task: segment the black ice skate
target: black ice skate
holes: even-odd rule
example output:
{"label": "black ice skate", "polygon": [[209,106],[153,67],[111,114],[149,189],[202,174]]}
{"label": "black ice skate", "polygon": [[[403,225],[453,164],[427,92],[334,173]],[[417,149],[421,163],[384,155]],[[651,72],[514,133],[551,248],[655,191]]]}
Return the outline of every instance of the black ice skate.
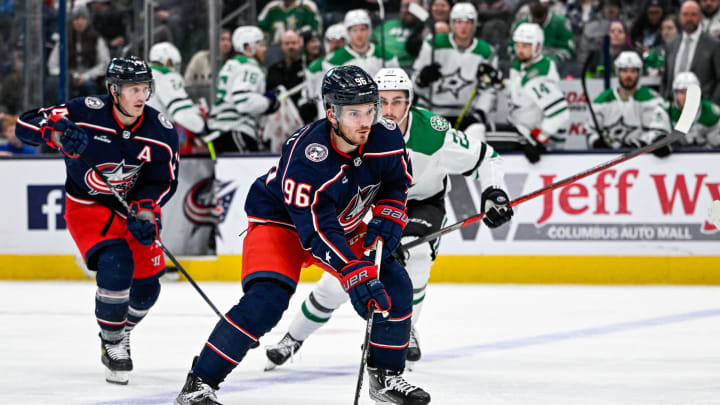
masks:
{"label": "black ice skate", "polygon": [[133,368],[129,350],[129,333],[126,333],[120,341],[114,342],[107,341],[101,338],[101,361],[106,367],[106,381],[110,383],[125,385],[129,383],[129,373]]}
{"label": "black ice skate", "polygon": [[205,382],[199,377],[193,375],[191,370],[187,376],[186,382],[182,389],[181,393],[176,397],[174,404],[177,405],[222,405],[217,400],[215,393],[217,388]]}
{"label": "black ice skate", "polygon": [[404,380],[401,372],[379,369],[371,367],[367,367],[369,378],[369,393],[371,398],[376,401],[376,404],[424,405],[429,403],[431,398],[429,394],[420,388],[413,385]]}
{"label": "black ice skate", "polygon": [[[418,362],[421,358],[421,352],[417,335],[415,328],[413,327],[411,330],[406,360],[411,363]],[[412,371],[413,364],[407,364],[408,370]]]}
{"label": "black ice skate", "polygon": [[301,346],[303,342],[295,340],[289,333],[286,333],[284,337],[276,344],[266,346],[266,354],[268,361],[265,367],[265,371],[269,371],[283,364],[297,352]]}

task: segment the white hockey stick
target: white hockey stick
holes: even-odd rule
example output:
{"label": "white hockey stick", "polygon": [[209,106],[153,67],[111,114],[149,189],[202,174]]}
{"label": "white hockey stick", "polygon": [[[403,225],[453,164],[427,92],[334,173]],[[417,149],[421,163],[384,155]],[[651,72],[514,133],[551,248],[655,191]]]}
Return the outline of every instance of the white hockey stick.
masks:
{"label": "white hockey stick", "polygon": [[717,228],[720,229],[720,200],[716,200],[712,202],[712,203],[708,213],[709,217],[709,221]]}
{"label": "white hockey stick", "polygon": [[[558,188],[575,182],[581,179],[609,168],[640,155],[653,151],[678,141],[685,136],[694,122],[701,102],[701,91],[698,85],[688,86],[685,104],[675,128],[671,134],[644,147],[632,150],[616,158],[576,174],[510,201],[507,207],[512,207]],[[414,240],[400,247],[400,249],[408,249],[433,240],[449,232],[459,229],[484,218],[485,213],[481,212],[458,222]]]}

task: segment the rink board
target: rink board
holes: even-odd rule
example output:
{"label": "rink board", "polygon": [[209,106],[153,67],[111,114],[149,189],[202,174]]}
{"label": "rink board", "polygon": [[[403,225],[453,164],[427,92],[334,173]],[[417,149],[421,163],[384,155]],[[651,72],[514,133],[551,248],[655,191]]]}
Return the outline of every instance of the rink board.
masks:
{"label": "rink board", "polygon": [[[475,224],[444,236],[441,246],[441,255],[433,266],[431,282],[598,283],[720,284],[720,232],[706,221],[708,208],[713,199],[720,199],[720,153],[687,153],[674,155],[668,159],[642,156],[518,206],[512,223],[494,230]],[[0,186],[6,193],[0,204],[7,215],[0,227],[0,279],[81,279],[85,277],[76,263],[77,252],[64,224],[64,167],[61,159],[0,159]],[[197,280],[240,280],[242,238],[247,222],[243,209],[247,190],[254,179],[276,163],[277,157],[221,157],[215,165],[219,222],[216,242],[218,256],[198,256],[209,232],[201,184],[208,177],[208,161],[185,159],[181,164],[181,183],[173,200],[164,211],[163,241],[177,257],[189,257],[182,262]],[[611,159],[618,154],[557,154],[544,158],[539,164],[531,166],[519,155],[504,155],[507,187],[511,195],[517,197]],[[446,201],[448,224],[478,212],[481,186],[478,182],[454,175],[450,181],[452,188]],[[303,282],[318,279],[319,269],[311,268],[303,272]]]}

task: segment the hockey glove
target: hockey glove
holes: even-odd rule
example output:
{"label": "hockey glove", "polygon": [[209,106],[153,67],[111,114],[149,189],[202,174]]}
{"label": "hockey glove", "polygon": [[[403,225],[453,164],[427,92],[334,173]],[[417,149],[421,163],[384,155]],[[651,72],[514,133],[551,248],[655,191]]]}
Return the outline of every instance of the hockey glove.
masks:
{"label": "hockey glove", "polygon": [[77,158],[86,150],[88,143],[88,138],[86,133],[79,127],[76,124],[59,114],[52,114],[48,117],[46,125],[41,128],[41,135],[43,140],[51,147],[59,150],[69,157],[73,158]]}
{"label": "hockey glove", "polygon": [[366,235],[363,246],[366,249],[372,248],[376,243],[378,238],[382,239],[384,244],[382,259],[383,261],[390,257],[400,244],[402,233],[408,221],[406,207],[398,201],[388,200],[381,200],[376,205],[373,211],[373,218],[367,226]]}
{"label": "hockey glove", "polygon": [[136,215],[128,214],[126,222],[128,230],[138,242],[145,246],[149,246],[153,244],[155,240],[159,238],[160,232],[162,227],[161,222],[161,208],[150,199],[145,199],[138,201],[133,201],[130,205],[131,209]]}
{"label": "hockey glove", "polygon": [[390,310],[391,306],[391,302],[382,282],[378,279],[378,275],[376,266],[368,260],[353,260],[340,270],[340,282],[345,291],[349,294],[352,304],[356,311],[362,318],[366,319],[368,315],[368,310],[371,303],[375,304],[376,309],[382,312],[386,312]]}
{"label": "hockey glove", "polygon": [[486,63],[481,63],[478,67],[476,75],[476,78],[478,82],[478,88],[483,89],[493,88],[497,90],[501,90],[504,88],[503,77],[502,71],[497,69],[491,65]]}
{"label": "hockey glove", "polygon": [[502,189],[494,188],[488,188],[482,193],[481,200],[481,205],[485,214],[483,221],[489,228],[496,228],[510,220],[514,213],[512,207],[508,207],[509,201],[507,194]]}
{"label": "hockey glove", "polygon": [[537,163],[540,159],[541,154],[545,152],[546,149],[545,146],[549,141],[547,134],[538,128],[531,129],[530,137],[531,137],[525,145],[523,150],[526,157],[530,163]]}
{"label": "hockey glove", "polygon": [[426,87],[437,80],[441,77],[440,66],[438,63],[435,63],[430,65],[425,66],[420,72],[418,78],[418,86],[423,88]]}
{"label": "hockey glove", "polygon": [[267,108],[264,114],[271,114],[275,112],[280,108],[281,104],[274,92],[270,91],[264,94],[264,97],[266,97],[269,103]]}
{"label": "hockey glove", "polygon": [[299,106],[299,113],[304,123],[309,123],[315,121],[317,117],[318,111],[316,104],[313,102],[308,102]]}
{"label": "hockey glove", "polygon": [[[672,144],[669,143],[667,144],[652,151],[652,152],[655,156],[660,158],[664,158],[668,156],[672,153]],[[661,135],[654,140],[654,142],[656,142],[664,138],[666,138],[666,135]]]}

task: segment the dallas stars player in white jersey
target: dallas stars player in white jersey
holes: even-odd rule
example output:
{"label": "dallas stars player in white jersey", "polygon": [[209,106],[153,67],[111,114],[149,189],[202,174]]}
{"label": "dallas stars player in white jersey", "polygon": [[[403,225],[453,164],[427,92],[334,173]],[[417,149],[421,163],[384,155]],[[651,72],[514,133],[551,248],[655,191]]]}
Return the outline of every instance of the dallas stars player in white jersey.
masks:
{"label": "dallas stars player in white jersey", "polygon": [[551,146],[551,138],[562,143],[569,119],[568,106],[563,93],[559,87],[559,77],[555,62],[543,54],[544,33],[539,25],[532,23],[521,23],[513,33],[515,59],[511,67],[507,85],[510,93],[510,110],[507,119],[524,138],[523,149],[528,160],[532,163],[536,163],[545,149]]}
{"label": "dallas stars player in white jersey", "polygon": [[[664,101],[659,94],[645,86],[638,85],[643,63],[639,55],[633,51],[624,51],[619,54],[614,63],[619,83],[619,88],[605,90],[593,101],[592,105],[599,128],[595,128],[595,124],[591,119],[586,123],[588,145],[594,148],[609,148],[613,149],[628,148],[638,148],[649,144],[661,137],[667,136],[670,132],[670,124],[668,115],[664,107]],[[661,148],[652,152],[660,157],[669,153],[669,148]]]}
{"label": "dallas stars player in white jersey", "polygon": [[215,104],[212,108],[208,128],[215,133],[205,138],[208,141],[213,141],[216,151],[221,152],[247,151],[252,152],[263,149],[263,145],[258,133],[259,122],[263,115],[275,112],[281,104],[273,92],[266,92],[266,74],[261,64],[265,55],[266,47],[262,31],[254,26],[242,26],[235,29],[231,38],[234,50],[240,54],[228,59],[222,67],[218,75],[217,93]]}
{"label": "dallas stars player in white jersey", "polygon": [[[421,50],[413,66],[415,73],[414,80],[417,87],[418,104],[446,117],[454,125],[478,83],[479,65],[490,64],[493,68],[497,69],[497,57],[493,48],[487,42],[474,38],[477,27],[477,9],[470,3],[457,3],[452,8],[450,14],[451,33],[436,34],[434,50],[432,44],[432,37],[423,44]],[[487,116],[494,104],[496,93],[494,89],[484,88],[474,98],[472,105],[463,119],[460,128],[464,129],[474,122],[488,123]]]}
{"label": "dallas stars player in white jersey", "polygon": [[323,111],[320,94],[322,79],[327,71],[336,66],[355,65],[361,68],[369,74],[374,75],[383,67],[399,67],[398,59],[380,45],[372,44],[370,40],[372,25],[370,18],[366,10],[362,9],[348,10],[342,23],[347,31],[347,40],[345,46],[336,50],[324,58],[316,60],[308,66],[306,73],[307,82],[305,102],[299,107],[304,116],[317,116],[318,111]]}
{"label": "dallas stars player in white jersey", "polygon": [[183,77],[174,69],[179,69],[181,65],[181,56],[177,48],[169,42],[160,42],[151,47],[149,55],[150,65],[155,85],[155,90],[147,104],[154,108],[195,134],[203,133],[205,128],[205,121],[198,107],[194,105],[185,90]]}
{"label": "dallas stars player in white jersey", "polygon": [[[710,101],[703,99],[701,102],[701,107],[695,122],[681,143],[684,146],[694,147],[715,148],[720,147],[720,106]],[[678,120],[683,107],[684,107],[687,88],[692,85],[700,86],[699,81],[693,72],[683,72],[678,74],[673,83],[674,101],[670,109],[670,118],[674,126]]]}
{"label": "dallas stars player in white jersey", "polygon": [[[384,118],[396,121],[403,134],[413,166],[413,185],[410,189],[407,202],[409,222],[402,235],[404,243],[440,229],[445,220],[445,195],[448,190],[448,174],[461,174],[480,180],[483,188],[481,204],[486,215],[485,222],[487,226],[495,228],[510,220],[514,210],[508,206],[508,197],[504,189],[504,172],[501,159],[491,146],[478,140],[477,134],[468,134],[451,128],[446,119],[427,110],[412,106],[413,85],[406,73],[400,68],[387,68],[381,70],[375,77],[378,87]],[[307,337],[328,321],[333,311],[347,300],[347,295],[334,278],[323,276],[303,303],[300,311],[291,324],[288,332],[279,343],[265,348],[269,359],[266,371],[282,364],[296,352]],[[403,252],[401,259],[407,270],[413,285],[413,307],[411,336],[407,357],[407,361],[418,361],[421,356],[414,327],[419,317],[432,264],[437,254],[440,240],[436,239]],[[468,127],[468,132],[482,131],[479,124]]]}

